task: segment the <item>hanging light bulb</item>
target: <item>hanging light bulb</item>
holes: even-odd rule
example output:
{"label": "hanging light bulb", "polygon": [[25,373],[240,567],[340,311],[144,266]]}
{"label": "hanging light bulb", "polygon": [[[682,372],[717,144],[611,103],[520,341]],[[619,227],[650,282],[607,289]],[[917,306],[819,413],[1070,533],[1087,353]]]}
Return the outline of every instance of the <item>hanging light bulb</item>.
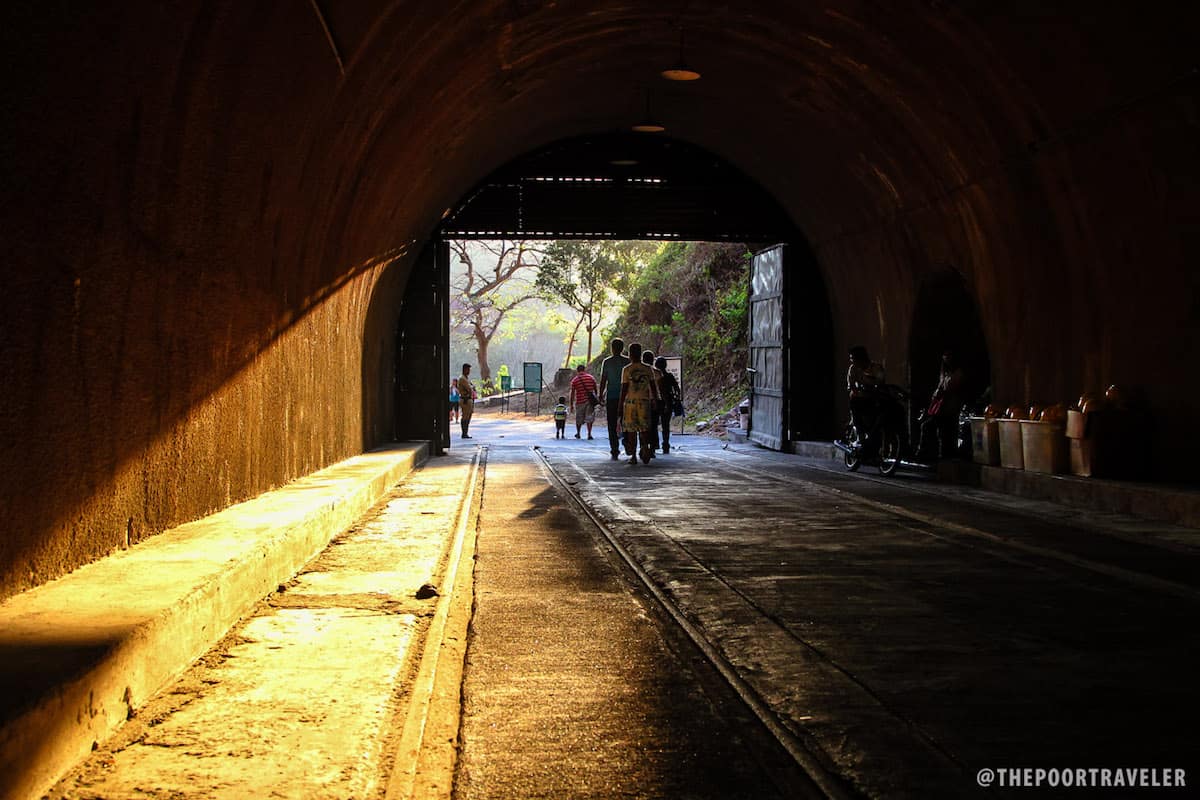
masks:
{"label": "hanging light bulb", "polygon": [[690,68],[684,61],[683,57],[684,41],[684,29],[680,25],[680,39],[679,58],[675,66],[662,71],[660,74],[664,79],[675,81],[692,81],[697,80],[702,76],[699,72]]}
{"label": "hanging light bulb", "polygon": [[646,104],[645,115],[642,122],[633,125],[631,129],[636,132],[649,133],[656,133],[665,131],[665,126],[655,121],[650,112],[650,105],[649,92],[647,89],[646,96]]}

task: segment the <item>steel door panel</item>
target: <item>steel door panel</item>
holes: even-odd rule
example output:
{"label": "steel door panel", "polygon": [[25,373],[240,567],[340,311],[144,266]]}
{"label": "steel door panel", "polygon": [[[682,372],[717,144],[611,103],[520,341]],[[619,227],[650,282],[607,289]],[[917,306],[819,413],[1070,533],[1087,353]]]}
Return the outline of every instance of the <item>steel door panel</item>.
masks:
{"label": "steel door panel", "polygon": [[749,439],[771,449],[782,450],[786,443],[786,408],[785,403],[787,376],[787,327],[785,297],[786,275],[784,271],[783,246],[777,245],[754,254],[750,274],[749,319],[749,357],[752,383]]}

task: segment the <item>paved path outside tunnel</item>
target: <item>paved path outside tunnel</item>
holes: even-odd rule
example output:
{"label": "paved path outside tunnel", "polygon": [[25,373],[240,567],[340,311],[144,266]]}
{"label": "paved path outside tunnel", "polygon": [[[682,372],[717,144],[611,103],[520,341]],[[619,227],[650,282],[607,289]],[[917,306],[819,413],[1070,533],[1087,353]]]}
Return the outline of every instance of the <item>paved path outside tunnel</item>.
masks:
{"label": "paved path outside tunnel", "polygon": [[[830,464],[688,436],[648,467],[609,461],[605,439],[555,441],[550,426],[522,435],[515,421],[483,419],[476,433],[507,466],[506,478],[488,486],[480,535],[477,611],[469,658],[464,726],[463,797],[518,796],[484,792],[488,756],[536,742],[540,724],[561,725],[582,753],[624,742],[615,731],[589,728],[587,712],[570,719],[556,714],[513,739],[515,708],[558,708],[585,687],[637,677],[643,687],[671,695],[640,659],[654,649],[626,629],[639,612],[626,601],[596,594],[597,554],[524,453],[532,441],[616,533],[618,538],[793,732],[855,792],[871,797],[1054,796],[1047,790],[979,789],[975,775],[984,768],[1170,767],[1199,780],[1196,679],[1200,666],[1195,630],[1200,592],[1200,532],[934,484],[912,474],[885,481],[828,468]],[[569,644],[583,625],[599,646],[616,636],[627,642],[631,656],[624,672]],[[552,749],[521,787],[527,791],[570,761],[565,752]],[[538,652],[561,664],[561,681],[530,670]],[[602,610],[603,625],[582,613]]]}

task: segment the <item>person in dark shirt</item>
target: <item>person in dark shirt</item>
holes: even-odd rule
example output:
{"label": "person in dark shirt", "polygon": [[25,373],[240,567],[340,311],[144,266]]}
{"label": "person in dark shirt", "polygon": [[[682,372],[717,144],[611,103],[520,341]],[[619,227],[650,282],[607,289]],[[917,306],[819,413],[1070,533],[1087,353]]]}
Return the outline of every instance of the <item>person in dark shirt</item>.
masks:
{"label": "person in dark shirt", "polygon": [[471,365],[464,363],[462,367],[462,375],[456,379],[461,407],[460,421],[462,434],[460,438],[467,439],[473,438],[468,434],[470,421],[473,415],[474,402],[477,396],[475,389],[470,380]]}
{"label": "person in dark shirt", "polygon": [[[615,338],[610,343],[611,355],[602,362],[598,396],[605,404],[611,457],[614,461],[620,456],[621,422],[619,412],[621,385],[621,373],[631,360],[623,355],[625,342],[619,338]],[[627,450],[627,455],[634,456],[633,450]]]}
{"label": "person in dark shirt", "polygon": [[942,355],[938,383],[921,418],[917,454],[918,459],[939,459],[955,455],[957,448],[957,429],[959,416],[963,403],[963,392],[964,374],[952,351],[946,350]]}
{"label": "person in dark shirt", "polygon": [[855,346],[849,349],[850,362],[846,379],[852,420],[863,435],[870,430],[878,413],[877,389],[885,382],[884,367],[870,359],[867,349],[863,346]]}
{"label": "person in dark shirt", "polygon": [[650,367],[658,396],[651,408],[651,426],[649,434],[651,458],[655,457],[655,452],[660,448],[659,431],[659,423],[662,407],[662,374],[655,366],[655,358],[652,351],[642,349],[641,363]]}
{"label": "person in dark shirt", "polygon": [[660,439],[662,452],[665,454],[670,452],[670,428],[672,416],[677,405],[681,400],[681,391],[677,380],[673,374],[667,370],[667,360],[663,357],[658,357],[655,361],[655,367],[661,375],[659,386],[661,398],[659,419],[657,421],[660,428]]}

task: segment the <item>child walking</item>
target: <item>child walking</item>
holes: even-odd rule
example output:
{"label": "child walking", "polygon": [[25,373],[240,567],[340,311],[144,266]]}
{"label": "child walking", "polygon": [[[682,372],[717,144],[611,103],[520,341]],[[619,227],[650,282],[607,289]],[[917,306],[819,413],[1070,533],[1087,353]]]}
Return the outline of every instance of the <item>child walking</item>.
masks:
{"label": "child walking", "polygon": [[560,396],[556,405],[553,413],[556,429],[555,439],[565,438],[565,428],[568,410],[565,396]]}

